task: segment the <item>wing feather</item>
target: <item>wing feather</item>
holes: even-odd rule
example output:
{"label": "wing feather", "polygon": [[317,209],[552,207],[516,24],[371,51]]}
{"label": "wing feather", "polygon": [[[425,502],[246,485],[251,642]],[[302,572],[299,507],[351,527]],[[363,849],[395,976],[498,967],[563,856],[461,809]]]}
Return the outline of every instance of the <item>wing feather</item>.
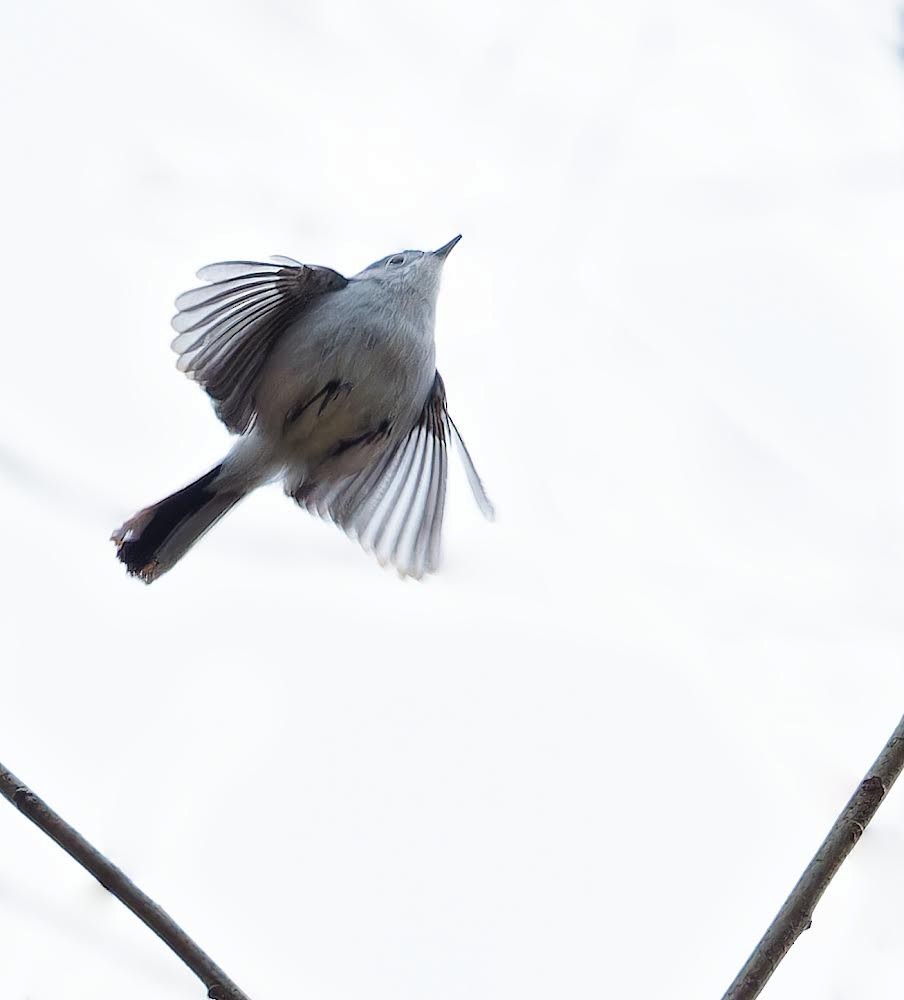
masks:
{"label": "wing feather", "polygon": [[313,486],[304,483],[295,494],[297,501],[311,512],[334,522],[383,564],[393,564],[401,575],[417,578],[436,571],[439,565],[448,468],[448,444],[453,436],[462,455],[470,484],[481,511],[491,517],[493,509],[471,459],[448,414],[443,381],[437,372],[432,390],[416,423],[408,434],[385,452],[368,468],[339,482]]}
{"label": "wing feather", "polygon": [[300,316],[310,303],[322,295],[345,287],[348,279],[332,269],[296,263],[289,258],[277,258],[275,263],[248,261],[221,262],[203,267],[196,273],[207,285],[182,293],[176,300],[177,313],[171,322],[178,335],[171,345],[180,356],[176,367],[201,384],[211,398],[218,416],[233,433],[244,433],[253,423],[255,416],[254,392],[258,377],[272,346],[289,324]]}

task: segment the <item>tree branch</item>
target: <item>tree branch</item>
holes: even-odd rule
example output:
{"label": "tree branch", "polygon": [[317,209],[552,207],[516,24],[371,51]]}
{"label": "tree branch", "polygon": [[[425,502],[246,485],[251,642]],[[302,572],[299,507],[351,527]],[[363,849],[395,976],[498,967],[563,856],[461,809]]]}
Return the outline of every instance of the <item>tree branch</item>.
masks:
{"label": "tree branch", "polygon": [[886,745],[837,819],[820,847],[753,952],[724,996],[722,1000],[751,1000],[758,996],[782,959],[800,935],[811,926],[813,912],[823,893],[856,843],[904,767],[904,718],[902,718]]}
{"label": "tree branch", "polygon": [[173,920],[170,916],[136,886],[120,869],[115,866],[0,763],[0,793],[81,865],[164,941],[173,952],[205,983],[210,1000],[250,1000],[247,996]]}

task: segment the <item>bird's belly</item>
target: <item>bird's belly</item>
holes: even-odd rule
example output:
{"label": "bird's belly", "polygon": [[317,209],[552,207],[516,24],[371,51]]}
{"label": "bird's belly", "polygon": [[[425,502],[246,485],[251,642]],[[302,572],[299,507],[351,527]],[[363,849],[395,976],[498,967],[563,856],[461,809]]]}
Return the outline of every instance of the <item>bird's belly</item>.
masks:
{"label": "bird's belly", "polygon": [[348,476],[368,466],[389,446],[407,434],[416,421],[431,386],[435,367],[432,341],[377,331],[361,331],[353,339],[337,331],[328,349],[306,357],[296,350],[272,367],[280,378],[268,380],[267,417],[271,433],[279,436],[286,465],[320,481]]}

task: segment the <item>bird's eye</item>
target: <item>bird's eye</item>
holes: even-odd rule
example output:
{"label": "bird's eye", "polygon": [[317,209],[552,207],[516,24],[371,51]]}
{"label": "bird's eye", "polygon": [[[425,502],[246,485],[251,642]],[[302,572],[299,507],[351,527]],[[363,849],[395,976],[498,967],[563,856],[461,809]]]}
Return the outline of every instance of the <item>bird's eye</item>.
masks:
{"label": "bird's eye", "polygon": [[405,259],[404,255],[395,255],[387,261],[387,265],[400,265],[404,263]]}

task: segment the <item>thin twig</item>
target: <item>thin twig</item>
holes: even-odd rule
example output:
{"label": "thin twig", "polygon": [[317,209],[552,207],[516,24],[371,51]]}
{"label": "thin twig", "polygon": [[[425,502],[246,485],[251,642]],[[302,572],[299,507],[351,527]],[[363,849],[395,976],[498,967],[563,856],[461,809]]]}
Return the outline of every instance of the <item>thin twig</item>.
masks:
{"label": "thin twig", "polygon": [[814,910],[823,893],[858,840],[884,798],[904,768],[904,718],[902,718],[886,745],[835,822],[822,844],[737,977],[724,995],[723,1000],[751,1000],[758,996],[782,959],[800,935],[810,927]]}
{"label": "thin twig", "polygon": [[247,996],[173,920],[170,916],[136,886],[120,869],[115,866],[0,763],[0,793],[81,865],[164,941],[168,946],[204,983],[212,1000],[250,1000]]}

